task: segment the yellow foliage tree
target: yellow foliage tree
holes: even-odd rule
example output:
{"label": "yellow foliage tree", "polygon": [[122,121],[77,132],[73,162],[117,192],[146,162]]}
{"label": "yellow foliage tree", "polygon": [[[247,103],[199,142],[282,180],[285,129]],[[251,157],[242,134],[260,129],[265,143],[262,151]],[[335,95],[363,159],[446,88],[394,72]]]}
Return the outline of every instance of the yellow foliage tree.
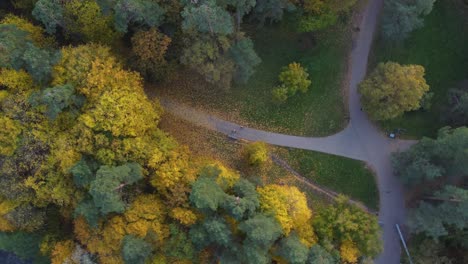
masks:
{"label": "yellow foliage tree", "polygon": [[108,63],[118,64],[112,56],[109,48],[98,44],[87,44],[74,47],[70,46],[62,48],[61,53],[61,60],[54,66],[52,74],[53,78],[52,85],[63,85],[69,83],[77,87],[83,87],[86,81],[86,78],[91,69],[93,62],[98,59],[102,61],[112,60]]}
{"label": "yellow foliage tree", "polygon": [[64,6],[65,30],[67,36],[70,37],[74,34],[79,34],[82,41],[87,42],[97,42],[105,44],[113,44],[115,40],[120,36],[114,29],[113,24],[113,18],[110,16],[103,15],[99,6],[96,1],[86,0],[73,0],[65,2]]}
{"label": "yellow foliage tree", "polygon": [[168,226],[164,224],[167,212],[165,207],[160,199],[154,195],[141,195],[135,199],[128,210],[123,214],[127,223],[126,229],[127,233],[144,238],[149,232],[156,234],[157,240],[161,243],[165,238],[169,236],[169,231]]}
{"label": "yellow foliage tree", "polygon": [[23,69],[17,70],[1,68],[0,71],[0,85],[7,87],[10,92],[14,93],[26,91],[35,88],[32,77]]}
{"label": "yellow foliage tree", "polygon": [[344,263],[350,263],[352,264],[357,263],[358,259],[360,256],[359,250],[353,242],[349,240],[344,240],[346,241],[343,241],[340,247],[340,254],[341,258]]}
{"label": "yellow foliage tree", "polygon": [[177,208],[172,209],[170,215],[173,218],[177,220],[182,224],[188,226],[190,226],[196,223],[197,219],[198,219],[196,215],[192,210],[184,208],[179,207],[175,207]]}
{"label": "yellow foliage tree", "polygon": [[16,229],[15,228],[8,220],[4,218],[5,215],[15,209],[19,204],[18,202],[14,201],[7,200],[4,200],[0,201],[0,231],[3,232],[8,232],[13,231]]}
{"label": "yellow foliage tree", "polygon": [[311,224],[312,211],[308,208],[306,196],[294,186],[284,186],[273,184],[257,188],[259,195],[261,209],[266,213],[274,216],[280,224],[285,234],[288,235],[293,229],[297,232],[301,240],[301,242],[308,246],[312,245],[317,241]]}
{"label": "yellow foliage tree", "polygon": [[17,145],[22,128],[20,124],[16,121],[0,114],[0,127],[2,128],[0,131],[0,155],[9,156],[13,154],[17,147]]}
{"label": "yellow foliage tree", "polygon": [[53,264],[57,264],[68,263],[72,260],[70,258],[72,254],[75,247],[75,243],[71,240],[67,240],[65,241],[61,241],[55,244],[55,245],[51,253],[51,263]]}

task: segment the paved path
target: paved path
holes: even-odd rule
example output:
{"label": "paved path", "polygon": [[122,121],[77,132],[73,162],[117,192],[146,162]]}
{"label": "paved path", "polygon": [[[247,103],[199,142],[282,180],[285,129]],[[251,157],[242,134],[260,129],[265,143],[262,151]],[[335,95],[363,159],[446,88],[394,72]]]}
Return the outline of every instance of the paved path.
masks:
{"label": "paved path", "polygon": [[161,101],[166,110],[180,117],[189,121],[234,137],[255,141],[262,141],[276,145],[317,151],[351,158],[367,162],[376,171],[380,200],[379,221],[383,222],[383,231],[384,251],[376,260],[376,264],[400,264],[400,242],[394,224],[404,225],[405,211],[402,186],[393,175],[390,160],[391,151],[404,150],[416,142],[414,141],[392,140],[381,133],[377,127],[369,121],[368,116],[361,110],[360,99],[357,89],[358,83],[362,81],[366,74],[368,57],[377,23],[377,19],[384,0],[369,0],[360,25],[360,30],[350,57],[349,67],[349,110],[351,119],[348,125],[343,131],[331,136],[314,138],[293,136],[268,132],[250,128],[242,128],[238,125],[218,118],[197,110],[163,99]]}

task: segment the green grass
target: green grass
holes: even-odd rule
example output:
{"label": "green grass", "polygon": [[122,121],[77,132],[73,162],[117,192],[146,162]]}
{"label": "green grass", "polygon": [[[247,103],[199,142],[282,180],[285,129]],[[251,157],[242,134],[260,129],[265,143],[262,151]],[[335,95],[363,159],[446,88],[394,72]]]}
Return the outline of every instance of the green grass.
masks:
{"label": "green grass", "polygon": [[[291,29],[287,21],[280,24],[266,25],[261,28],[248,24],[244,29],[254,42],[254,48],[262,60],[255,73],[246,84],[234,86],[227,91],[209,85],[199,78],[195,77],[189,73],[179,75],[173,80],[158,87],[159,93],[197,106],[209,111],[216,112],[226,118],[251,126],[272,131],[301,135],[316,136],[330,135],[343,129],[347,118],[341,86],[343,80],[346,63],[347,52],[350,44],[349,33],[346,28],[349,23],[341,22],[333,28],[325,32],[314,34],[298,34]],[[299,62],[308,70],[312,84],[309,90],[306,94],[299,93],[282,105],[277,105],[272,100],[271,92],[278,84],[278,76],[282,68],[292,62]]]}
{"label": "green grass", "polygon": [[292,167],[296,170],[303,176],[308,178],[320,185],[328,188],[336,192],[344,194],[356,200],[360,201],[371,209],[378,209],[379,198],[378,197],[378,191],[375,179],[373,173],[367,168],[363,162],[351,159],[315,152],[295,149],[291,149],[287,158]]}
{"label": "green grass", "polygon": [[373,57],[371,61],[374,66],[377,62],[394,61],[403,64],[418,64],[424,66],[426,70],[426,79],[430,87],[430,91],[434,92],[433,107],[428,112],[420,111],[410,112],[399,118],[381,123],[382,127],[387,130],[399,127],[407,129],[408,135],[413,137],[434,136],[439,128],[445,125],[441,119],[441,110],[448,100],[447,95],[448,90],[453,87],[460,81],[468,77],[468,26],[466,18],[468,11],[458,0],[441,0],[436,2],[435,6],[431,14],[425,17],[425,26],[413,32],[409,38],[402,44],[386,43],[379,39],[375,45]]}
{"label": "green grass", "polygon": [[[242,103],[240,110],[240,115],[249,121],[271,128],[294,134],[319,136],[331,134],[342,130],[345,119],[345,113],[341,88],[342,75],[345,65],[346,50],[344,42],[344,32],[340,30],[332,30],[316,37],[318,43],[315,47],[299,49],[301,42],[308,41],[306,37],[293,33],[281,27],[268,27],[256,32],[254,39],[255,47],[262,59],[262,63],[248,83],[244,86],[234,87],[232,94],[237,101]],[[271,95],[272,88],[278,84],[278,76],[282,68],[292,62],[299,62],[308,70],[312,83],[308,92],[304,94],[299,93],[291,98],[284,105],[278,105],[272,102]]]}

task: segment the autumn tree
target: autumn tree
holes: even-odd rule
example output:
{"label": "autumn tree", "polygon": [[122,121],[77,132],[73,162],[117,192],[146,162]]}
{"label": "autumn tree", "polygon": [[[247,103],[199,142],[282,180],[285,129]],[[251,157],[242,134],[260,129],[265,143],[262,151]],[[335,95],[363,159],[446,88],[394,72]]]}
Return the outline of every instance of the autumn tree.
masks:
{"label": "autumn tree", "polygon": [[152,28],[147,31],[140,31],[134,34],[132,38],[132,48],[135,58],[134,67],[144,76],[156,79],[161,79],[165,71],[164,70],[167,65],[165,57],[166,52],[171,42],[171,38],[162,33],[156,28]]}
{"label": "autumn tree", "polygon": [[352,260],[356,259],[361,256],[375,257],[380,253],[382,245],[380,239],[380,229],[375,216],[370,215],[353,205],[347,204],[347,197],[339,197],[336,204],[328,207],[320,211],[314,219],[314,228],[320,240],[326,240],[331,241],[339,248],[341,252],[348,254],[347,259]]}
{"label": "autumn tree", "polygon": [[0,115],[0,125],[3,129],[0,132],[0,155],[11,156],[14,152],[16,148],[19,141],[19,136],[21,132],[21,127],[19,123],[5,116]]}
{"label": "autumn tree", "polygon": [[279,76],[279,80],[281,84],[272,91],[273,99],[280,103],[284,102],[290,97],[295,95],[299,91],[303,93],[307,92],[311,84],[311,82],[308,77],[309,75],[305,69],[298,63],[293,62],[283,69]]}
{"label": "autumn tree", "polygon": [[430,13],[436,0],[396,0],[394,1],[386,1],[384,5],[382,24],[382,31],[385,38],[392,40],[402,40],[408,37],[411,32],[423,26],[424,22],[423,17]]}
{"label": "autumn tree", "polygon": [[309,209],[305,195],[296,188],[292,186],[270,185],[265,185],[267,186],[257,188],[260,198],[260,207],[263,212],[268,214],[272,214],[282,227],[284,234],[288,235],[292,231],[296,231],[302,243],[308,246],[315,244],[316,238],[311,223],[312,211]]}
{"label": "autumn tree", "polygon": [[418,65],[402,65],[393,62],[379,63],[374,70],[359,86],[363,108],[370,116],[373,120],[388,120],[399,116],[408,111],[420,109],[420,103],[425,93],[429,91],[429,87],[426,83],[424,76],[425,71],[423,67]]}

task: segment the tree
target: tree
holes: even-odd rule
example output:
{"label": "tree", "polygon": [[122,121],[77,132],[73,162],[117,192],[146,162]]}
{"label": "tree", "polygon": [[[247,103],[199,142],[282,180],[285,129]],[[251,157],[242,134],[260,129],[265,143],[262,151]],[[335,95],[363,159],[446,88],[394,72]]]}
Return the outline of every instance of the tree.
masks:
{"label": "tree", "polygon": [[361,95],[361,99],[364,110],[369,114],[372,119],[377,120],[388,120],[400,116],[406,111],[416,110],[420,108],[420,102],[424,95],[429,89],[424,78],[424,67],[417,65],[407,65],[403,66],[397,63],[391,62],[377,64],[376,68],[359,86],[359,91]]}
{"label": "tree", "polygon": [[393,154],[392,161],[395,172],[406,185],[411,186],[423,183],[430,183],[439,178],[446,180],[461,177],[468,173],[468,169],[465,165],[465,161],[468,157],[465,151],[468,145],[468,128],[464,127],[453,129],[447,127],[439,130],[438,136],[436,140],[428,138],[424,138],[405,152]]}
{"label": "tree", "polygon": [[194,246],[199,249],[202,249],[210,245],[215,245],[220,246],[225,248],[229,248],[232,240],[232,233],[228,225],[224,219],[217,217],[212,217],[206,219],[201,223],[195,225],[191,227],[190,232],[190,237]]}
{"label": "tree", "polygon": [[255,246],[267,249],[271,247],[276,240],[282,235],[282,231],[281,227],[277,221],[273,218],[262,214],[256,214],[256,215],[239,224],[239,229],[246,234],[248,240]]}
{"label": "tree", "polygon": [[452,126],[454,127],[461,126],[468,126],[468,91],[467,87],[463,87],[465,88],[460,88],[450,89],[448,95],[448,103],[444,110],[442,114],[442,118]]}
{"label": "tree", "polygon": [[200,210],[204,211],[208,210],[215,211],[220,207],[226,197],[226,195],[220,187],[218,186],[213,178],[201,177],[192,185],[192,191],[190,195],[190,200],[195,207]]}
{"label": "tree", "polygon": [[277,253],[282,257],[287,260],[288,263],[294,264],[298,264],[305,263],[307,259],[308,255],[308,248],[306,245],[302,244],[299,238],[296,234],[293,233],[288,236],[280,240],[279,248]]}
{"label": "tree", "polygon": [[70,84],[76,87],[81,87],[86,84],[87,76],[91,71],[93,62],[98,61],[112,63],[117,66],[118,64],[112,56],[109,48],[98,44],[87,44],[74,47],[69,46],[61,48],[61,53],[62,55],[59,62],[54,66],[52,74],[53,78],[52,83],[53,86]]}
{"label": "tree", "polygon": [[269,156],[267,146],[264,142],[253,142],[255,143],[251,143],[245,147],[245,152],[247,160],[250,165],[258,165],[256,166],[263,164],[269,160]]}
{"label": "tree", "polygon": [[327,252],[324,248],[319,245],[315,245],[310,248],[308,257],[307,262],[307,264],[332,264],[337,262],[330,253]]}
{"label": "tree", "polygon": [[145,25],[149,27],[155,27],[159,26],[162,20],[164,13],[164,9],[161,8],[157,2],[149,0],[118,0],[114,3],[113,7],[115,19],[115,28],[120,32],[126,33],[129,25],[134,24],[141,25]]}
{"label": "tree", "polygon": [[436,241],[450,233],[455,233],[460,232],[461,236],[464,229],[466,229],[468,225],[466,219],[468,219],[468,190],[467,190],[453,186],[445,186],[443,190],[435,193],[435,198],[440,200],[439,204],[435,205],[424,201],[420,202],[417,208],[411,211],[409,218],[408,225],[412,233],[423,233],[430,237]]}
{"label": "tree", "polygon": [[316,240],[315,235],[310,222],[312,215],[312,211],[309,209],[305,195],[296,188],[292,186],[270,185],[265,185],[267,186],[257,188],[260,198],[260,207],[263,212],[268,214],[272,214],[282,227],[284,234],[288,235],[292,230],[296,231],[300,238],[301,242],[309,246],[315,243]]}
{"label": "tree", "polygon": [[32,260],[36,263],[42,264],[43,263],[49,263],[46,257],[40,255],[39,245],[42,239],[40,235],[35,233],[15,232],[13,233],[0,233],[0,249],[5,251],[12,252],[22,260]]}
{"label": "tree", "polygon": [[285,11],[292,11],[296,8],[292,3],[292,1],[286,0],[258,0],[253,11],[254,16],[260,23],[262,26],[268,19],[272,22],[276,22],[282,19],[283,15]]}
{"label": "tree", "polygon": [[0,125],[3,129],[0,132],[0,155],[9,156],[13,155],[14,151],[16,150],[22,128],[18,122],[0,114]]}
{"label": "tree", "polygon": [[229,49],[229,53],[235,63],[235,68],[234,81],[241,83],[246,83],[255,72],[254,68],[261,63],[261,59],[259,57],[255,52],[253,46],[253,42],[248,38],[243,38],[237,41],[236,41],[234,45]]}
{"label": "tree", "polygon": [[383,36],[388,39],[393,40],[402,40],[408,37],[411,32],[423,26],[423,20],[422,16],[428,15],[431,11],[436,0],[396,0],[394,1],[386,1],[384,5],[384,9],[382,23]]}
{"label": "tree", "polygon": [[231,44],[228,38],[224,36],[213,37],[206,35],[201,35],[193,40],[191,45],[183,50],[180,60],[181,60],[182,64],[189,66],[193,70],[203,76],[207,82],[215,84],[225,89],[229,89],[231,84],[235,69],[234,63],[230,58],[226,56],[230,48]]}
{"label": "tree", "polygon": [[[375,216],[370,215],[353,205],[347,204],[347,197],[340,197],[337,201],[336,205],[330,206],[320,211],[314,219],[314,228],[320,240],[329,240],[339,245],[341,251],[352,252],[351,256],[363,256],[373,257],[377,256],[381,251],[380,230]],[[358,252],[353,251],[356,247]]]}
{"label": "tree", "polygon": [[67,109],[71,112],[76,114],[83,105],[84,104],[84,100],[83,96],[79,96],[75,94],[75,90],[73,86],[69,84],[66,85],[53,87],[44,89],[41,93],[35,95],[32,99],[33,105],[46,105],[47,108],[45,112],[46,116],[52,120],[56,119],[58,115],[62,112]]}
{"label": "tree", "polygon": [[140,165],[135,163],[129,163],[124,165],[116,167],[102,166],[99,169],[96,174],[96,179],[91,183],[89,192],[93,198],[94,204],[104,215],[111,212],[116,212],[120,213],[124,211],[124,203],[121,199],[119,192],[124,186],[132,184],[143,178],[142,173],[142,169]]}
{"label": "tree", "polygon": [[113,18],[112,16],[103,15],[99,6],[95,1],[89,0],[74,0],[63,3],[63,20],[62,24],[67,38],[86,43],[90,42],[101,43],[110,45],[114,44],[115,40],[119,37],[119,33],[115,31],[112,24]]}
{"label": "tree", "polygon": [[298,63],[294,62],[283,68],[283,71],[280,73],[279,78],[281,85],[273,90],[273,96],[276,101],[280,102],[284,102],[287,98],[295,95],[299,91],[303,93],[306,93],[310,86],[311,82],[308,78],[309,75],[305,69]]}
{"label": "tree", "polygon": [[123,240],[123,245],[122,252],[125,263],[131,264],[135,263],[136,264],[144,264],[146,260],[151,254],[151,245],[146,242],[142,239],[131,235],[127,235]]}
{"label": "tree", "polygon": [[135,68],[144,76],[145,76],[157,79],[161,79],[167,64],[165,57],[166,52],[171,42],[172,39],[162,33],[156,28],[152,28],[147,31],[140,31],[134,34],[131,40],[132,42],[132,48],[135,58]]}
{"label": "tree", "polygon": [[212,35],[220,35],[225,36],[234,33],[234,27],[232,19],[229,13],[225,10],[219,6],[217,6],[215,0],[208,0],[203,2],[199,5],[194,5],[190,4],[186,6],[181,14],[184,19],[182,24],[182,28],[187,31],[188,30],[195,30],[201,33],[209,33]]}
{"label": "tree", "polygon": [[44,29],[38,26],[33,25],[32,23],[27,20],[17,16],[11,14],[7,14],[1,21],[0,24],[7,25],[14,25],[19,29],[28,33],[30,39],[33,43],[39,47],[44,48],[51,46],[53,46],[54,42],[53,38],[47,37],[45,35]]}
{"label": "tree", "polygon": [[49,34],[53,34],[57,31],[57,26],[63,26],[63,7],[60,0],[38,0],[36,3],[32,12],[33,17],[44,24],[46,30]]}

